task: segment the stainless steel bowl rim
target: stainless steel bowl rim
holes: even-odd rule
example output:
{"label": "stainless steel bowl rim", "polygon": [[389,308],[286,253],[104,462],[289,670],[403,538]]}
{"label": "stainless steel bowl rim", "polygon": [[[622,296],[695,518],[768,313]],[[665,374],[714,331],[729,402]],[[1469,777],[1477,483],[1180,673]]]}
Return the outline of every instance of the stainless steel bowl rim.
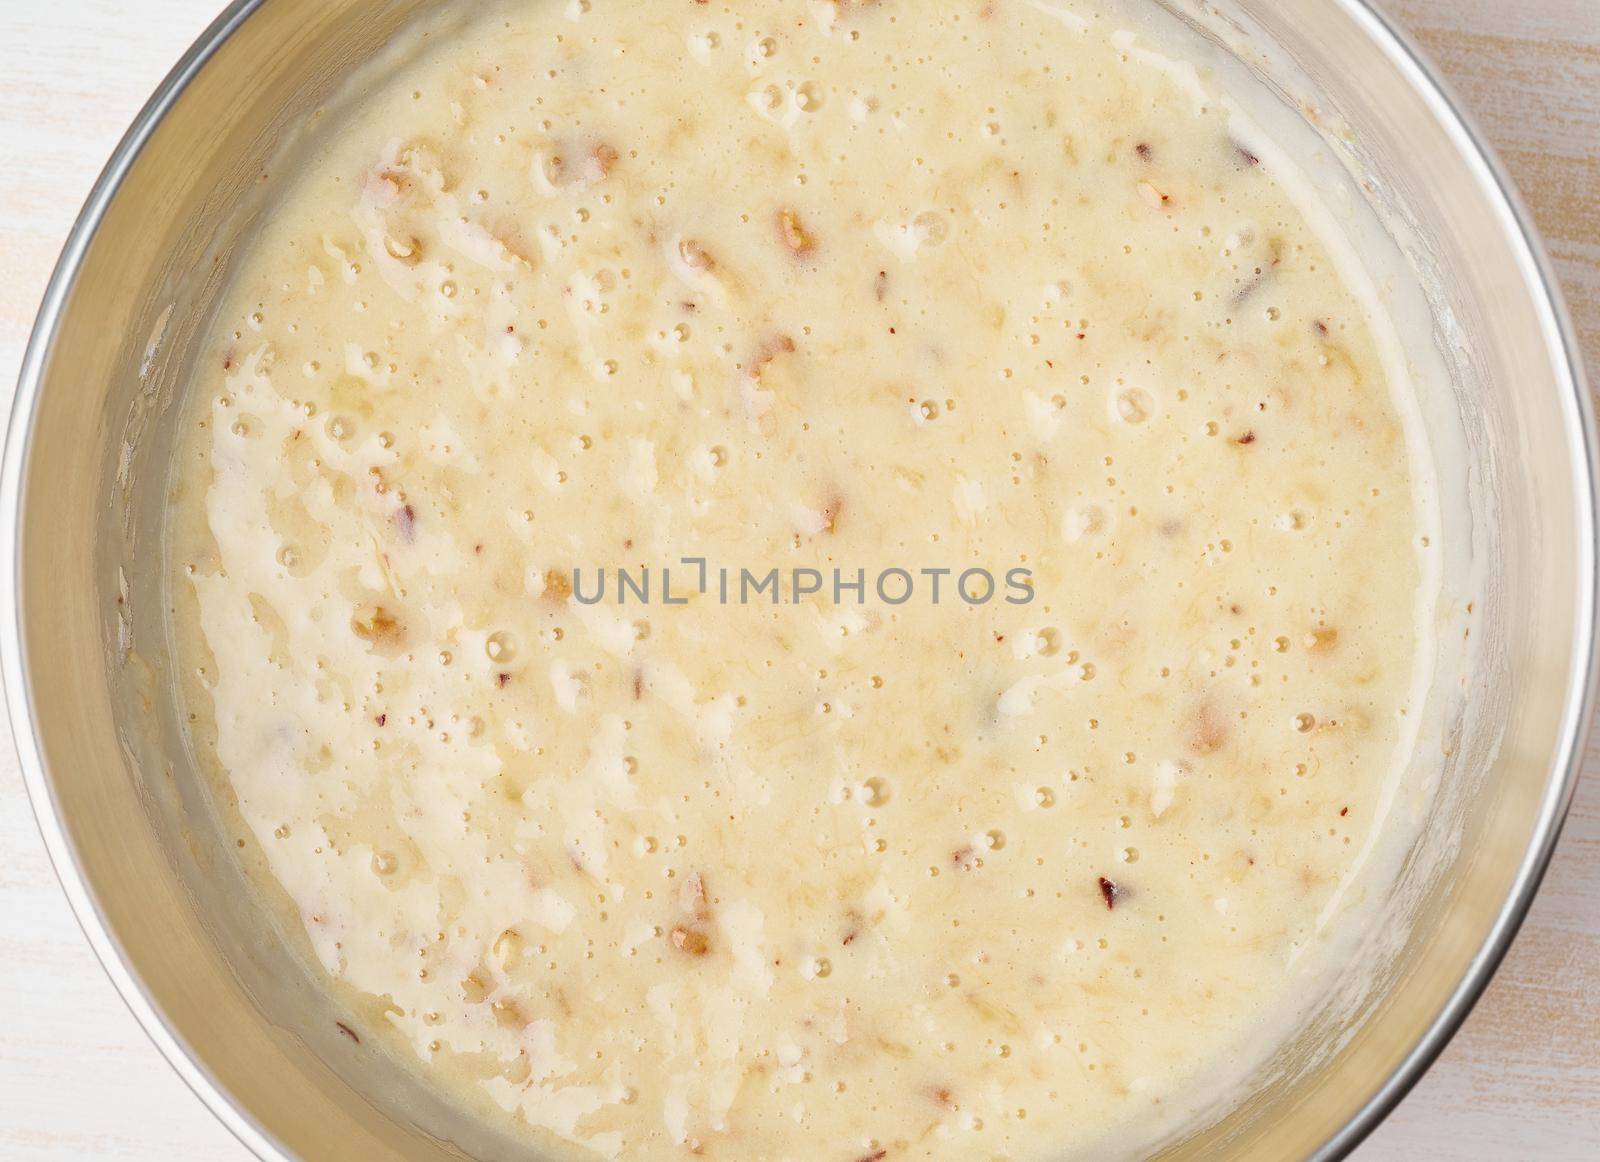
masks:
{"label": "stainless steel bowl rim", "polygon": [[[1557,751],[1561,758],[1550,773],[1536,829],[1510,892],[1467,972],[1418,1043],[1357,1113],[1311,1157],[1317,1162],[1345,1158],[1400,1103],[1460,1028],[1502,961],[1531,906],[1553,853],[1577,784],[1597,687],[1596,603],[1600,596],[1596,573],[1597,502],[1600,498],[1600,448],[1577,337],[1551,265],[1525,207],[1487,143],[1409,38],[1366,0],[1330,0],[1354,19],[1434,111],[1471,167],[1518,251],[1521,276],[1542,292],[1537,296],[1547,348],[1564,381],[1575,420],[1568,427],[1583,473],[1573,482],[1582,515],[1578,553],[1584,602],[1576,613],[1582,666],[1569,683]],[[238,28],[269,0],[234,0],[180,59],[136,117],[96,182],[70,233],[44,296],[21,366],[0,472],[0,625],[0,676],[22,774],[47,851],[73,912],[108,976],[139,1023],[181,1078],[238,1140],[265,1162],[295,1162],[293,1155],[240,1106],[178,1035],[131,968],[84,877],[38,745],[33,698],[25,674],[20,609],[22,487],[44,369],[66,304],[103,218],[149,138],[191,81]]]}

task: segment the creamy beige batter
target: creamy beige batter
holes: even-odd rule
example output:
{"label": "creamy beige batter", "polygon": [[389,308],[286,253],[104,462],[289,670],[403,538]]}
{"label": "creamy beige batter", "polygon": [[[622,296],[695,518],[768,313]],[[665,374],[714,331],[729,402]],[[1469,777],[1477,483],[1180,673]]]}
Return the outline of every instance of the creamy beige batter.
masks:
{"label": "creamy beige batter", "polygon": [[[194,395],[173,510],[176,629],[200,752],[326,971],[351,998],[360,1035],[392,1038],[441,1087],[503,1107],[538,1147],[625,1159],[1038,1159],[1088,1151],[1120,1127],[1182,1109],[1196,1079],[1233,1068],[1294,1003],[1336,895],[1380,831],[1417,669],[1418,526],[1403,426],[1363,300],[1343,281],[1267,156],[1193,70],[1151,52],[1130,18],[1077,3],[526,2],[494,4],[335,116],[241,267]],[[819,572],[821,593],[722,602],[718,568]],[[654,573],[653,601],[617,601],[616,569]],[[972,604],[951,587],[975,567],[997,578],[994,599]],[[911,600],[891,605],[871,582],[897,568],[918,581]],[[603,568],[614,586],[602,602],[579,602]],[[833,593],[834,569],[867,589]]]}

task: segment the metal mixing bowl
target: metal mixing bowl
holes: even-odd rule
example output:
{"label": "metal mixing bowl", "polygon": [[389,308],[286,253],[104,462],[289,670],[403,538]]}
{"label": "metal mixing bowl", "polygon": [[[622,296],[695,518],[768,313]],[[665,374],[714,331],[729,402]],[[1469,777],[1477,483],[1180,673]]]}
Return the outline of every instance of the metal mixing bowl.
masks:
{"label": "metal mixing bowl", "polygon": [[[203,1101],[262,1159],[524,1158],[492,1123],[471,1117],[336,1028],[340,1013],[241,902],[245,889],[187,755],[172,694],[161,538],[176,402],[239,239],[271,204],[283,136],[417,12],[442,6],[427,0],[238,0],[196,44],[140,115],[94,190],[52,280],[25,360],[6,452],[0,509],[3,675],[23,768],[52,858],[90,941],[139,1020]],[[1446,537],[1483,571],[1472,627],[1479,642],[1431,767],[1440,779],[1419,853],[1397,872],[1383,924],[1359,954],[1382,959],[1376,986],[1314,1017],[1260,1077],[1254,1094],[1188,1140],[1163,1145],[1163,1158],[1324,1159],[1344,1155],[1396,1104],[1460,1024],[1504,953],[1536,890],[1573,789],[1594,681],[1595,442],[1576,347],[1549,268],[1498,168],[1408,43],[1360,0],[1169,0],[1199,19],[1328,135],[1328,150],[1382,205],[1428,300],[1437,355],[1448,372],[1442,424],[1462,436],[1471,517],[1446,525]]]}

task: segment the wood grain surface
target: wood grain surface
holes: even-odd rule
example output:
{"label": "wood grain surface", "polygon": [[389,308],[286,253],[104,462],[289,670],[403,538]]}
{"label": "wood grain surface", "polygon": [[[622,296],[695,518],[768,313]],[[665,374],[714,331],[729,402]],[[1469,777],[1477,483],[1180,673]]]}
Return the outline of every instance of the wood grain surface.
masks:
{"label": "wood grain surface", "polygon": [[[247,1156],[160,1059],[105,979],[69,912],[41,846],[7,737],[0,740],[0,1161],[126,1159],[141,1162],[245,1162]],[[1590,1162],[1600,1158],[1600,736],[1590,740],[1586,777],[1546,885],[1506,964],[1458,1038],[1400,1109],[1357,1154],[1358,1162]],[[218,11],[221,0],[0,0],[0,404],[8,401],[38,298],[77,208],[121,132],[165,71]],[[1564,283],[1591,366],[1600,369],[1600,0],[1386,0],[1387,8],[1432,54],[1507,163],[1539,222]]]}

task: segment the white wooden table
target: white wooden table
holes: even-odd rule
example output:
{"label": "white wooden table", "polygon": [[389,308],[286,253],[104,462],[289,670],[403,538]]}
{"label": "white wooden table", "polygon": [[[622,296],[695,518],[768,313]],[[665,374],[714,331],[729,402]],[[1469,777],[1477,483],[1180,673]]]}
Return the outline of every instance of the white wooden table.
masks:
{"label": "white wooden table", "polygon": [[[151,1162],[246,1162],[247,1156],[161,1060],[107,982],[70,914],[42,849],[7,739],[0,740],[0,1159],[10,1162],[123,1159]],[[1547,883],[1510,958],[1462,1033],[1410,1098],[1358,1155],[1360,1162],[1600,1160],[1600,744],[1590,743],[1590,770]],[[121,132],[161,76],[222,5],[220,0],[0,0],[0,404],[7,404],[39,295],[77,208]],[[1513,169],[1544,230],[1568,291],[1592,366],[1600,373],[1600,0],[1386,0],[1435,55]]]}

